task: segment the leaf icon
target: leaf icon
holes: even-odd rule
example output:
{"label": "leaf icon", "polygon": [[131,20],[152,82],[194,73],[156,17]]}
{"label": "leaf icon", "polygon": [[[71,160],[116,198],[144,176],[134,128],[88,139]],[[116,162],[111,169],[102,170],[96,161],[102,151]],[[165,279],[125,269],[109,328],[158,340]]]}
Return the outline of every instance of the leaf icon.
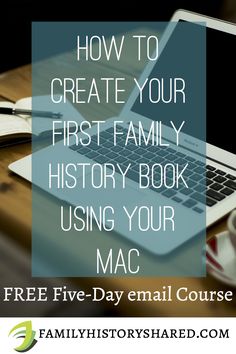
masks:
{"label": "leaf icon", "polygon": [[9,336],[15,331],[19,329],[21,330],[12,335],[17,338],[24,338],[24,339],[21,345],[15,348],[14,349],[19,352],[25,352],[31,349],[36,343],[35,336],[36,332],[32,329],[32,322],[30,321],[27,321],[20,323],[14,327],[13,327],[9,333]]}

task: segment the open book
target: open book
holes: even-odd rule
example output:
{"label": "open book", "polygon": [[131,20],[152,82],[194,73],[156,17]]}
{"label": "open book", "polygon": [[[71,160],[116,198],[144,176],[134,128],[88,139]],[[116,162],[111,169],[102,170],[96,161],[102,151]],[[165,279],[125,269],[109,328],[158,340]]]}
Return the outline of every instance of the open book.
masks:
{"label": "open book", "polygon": [[[0,114],[0,146],[2,146],[10,144],[24,141],[31,138],[32,132],[32,120],[31,116],[21,115],[14,115]],[[60,112],[62,116],[61,120],[73,120],[77,122],[84,120],[80,113],[73,107],[71,103],[67,102],[62,104],[56,105],[52,103],[49,96],[39,96],[34,98],[34,105],[40,110],[45,111]],[[33,117],[34,123],[33,134],[37,136],[49,133],[52,129],[52,119],[48,118],[37,117]],[[29,97],[18,100],[15,104],[8,102],[0,102],[0,107],[5,107],[27,109],[32,109],[32,97]]]}

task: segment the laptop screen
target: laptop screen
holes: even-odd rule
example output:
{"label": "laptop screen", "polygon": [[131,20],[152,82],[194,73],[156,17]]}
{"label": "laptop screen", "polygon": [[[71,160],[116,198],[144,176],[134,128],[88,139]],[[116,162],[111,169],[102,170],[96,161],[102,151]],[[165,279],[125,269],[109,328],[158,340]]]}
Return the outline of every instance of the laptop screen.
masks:
{"label": "laptop screen", "polygon": [[[234,88],[236,81],[236,53],[235,49],[236,39],[235,35],[210,28],[206,28],[206,75],[207,73],[206,82],[207,83],[206,92],[207,142],[218,147],[235,154],[236,152],[236,144],[230,138],[230,133],[234,125],[236,105],[236,92]],[[147,112],[151,112],[149,118],[153,120],[158,120],[158,115],[153,114],[153,109],[149,109],[140,104],[138,98],[132,107],[132,111],[139,114],[147,116]],[[154,77],[157,70],[156,65],[155,65],[149,77]],[[173,39],[178,26],[177,25],[169,40]],[[236,131],[235,133],[235,140],[236,138]]]}

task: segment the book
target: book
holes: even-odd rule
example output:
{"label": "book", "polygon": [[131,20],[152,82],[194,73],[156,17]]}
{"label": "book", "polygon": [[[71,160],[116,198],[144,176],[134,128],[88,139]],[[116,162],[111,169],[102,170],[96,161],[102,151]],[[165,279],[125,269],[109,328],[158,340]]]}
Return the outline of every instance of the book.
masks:
{"label": "book", "polygon": [[[0,146],[4,146],[22,142],[26,141],[31,139],[32,135],[32,117],[24,115],[16,115],[0,114]],[[34,98],[34,109],[45,111],[60,112],[62,115],[61,121],[70,119],[69,120],[78,122],[78,123],[84,120],[82,116],[69,101],[56,105],[51,102],[50,96],[38,96]],[[49,136],[52,129],[52,118],[33,117],[34,121],[34,125],[33,134],[36,136]],[[15,103],[7,102],[4,101],[0,102],[0,107],[18,108],[25,109],[32,109],[32,97],[27,97],[19,100]]]}

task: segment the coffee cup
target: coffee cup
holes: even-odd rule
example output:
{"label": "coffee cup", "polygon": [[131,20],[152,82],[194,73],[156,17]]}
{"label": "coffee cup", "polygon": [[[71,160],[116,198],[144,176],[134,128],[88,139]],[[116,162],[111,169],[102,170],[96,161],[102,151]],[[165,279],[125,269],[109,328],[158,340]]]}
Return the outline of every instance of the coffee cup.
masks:
{"label": "coffee cup", "polygon": [[229,233],[230,239],[236,253],[236,208],[235,210],[231,212],[230,216],[229,216],[227,224]]}

